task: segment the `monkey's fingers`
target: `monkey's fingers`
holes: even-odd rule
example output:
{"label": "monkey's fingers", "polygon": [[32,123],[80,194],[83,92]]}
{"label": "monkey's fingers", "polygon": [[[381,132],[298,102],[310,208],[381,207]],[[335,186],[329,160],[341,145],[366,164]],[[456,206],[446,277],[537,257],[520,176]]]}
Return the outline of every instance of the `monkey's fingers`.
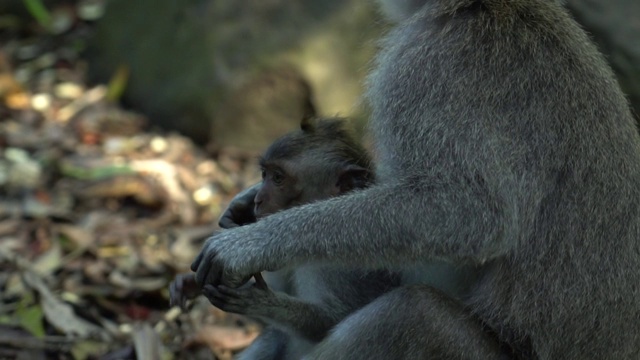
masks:
{"label": "monkey's fingers", "polygon": [[187,301],[195,298],[201,294],[200,288],[198,286],[195,279],[195,274],[191,273],[187,273],[183,274],[178,274],[170,285],[170,304],[173,306],[179,306],[185,311]]}
{"label": "monkey's fingers", "polygon": [[170,293],[170,306],[179,306],[182,308],[183,303],[182,294],[181,296],[182,291],[180,288],[180,284],[177,283],[177,281],[173,281],[170,285],[169,289]]}
{"label": "monkey's fingers", "polygon": [[227,288],[223,286],[215,287],[207,284],[203,289],[203,293],[207,298],[211,304],[220,309],[228,312],[232,312],[242,314],[246,313],[246,310],[249,304],[244,293],[236,290],[236,289]]}
{"label": "monkey's fingers", "polygon": [[245,289],[240,289],[232,288],[222,285],[220,285],[215,288],[215,291],[209,291],[212,293],[216,293],[220,295],[218,296],[223,296],[230,300],[235,299],[241,299],[245,297],[247,293]]}
{"label": "monkey's fingers", "polygon": [[191,264],[190,269],[194,272],[198,272],[204,261],[204,265],[208,265],[212,263],[215,256],[215,252],[209,250],[209,244],[211,239],[220,232],[216,231],[206,240],[204,245],[200,252]]}
{"label": "monkey's fingers", "polygon": [[242,211],[238,211],[239,204],[232,204],[227,209],[222,215],[219,220],[218,224],[220,228],[225,229],[229,229],[241,226],[243,223],[245,216],[242,215]]}
{"label": "monkey's fingers", "polygon": [[264,290],[268,290],[269,289],[268,285],[265,280],[261,273],[255,273],[253,276],[256,282],[255,285],[257,287]]}
{"label": "monkey's fingers", "polygon": [[215,255],[209,258],[205,257],[201,258],[197,269],[195,278],[197,283],[199,287],[203,287],[207,284],[213,285],[215,286],[219,284],[222,277],[222,268],[217,263]]}
{"label": "monkey's fingers", "polygon": [[221,293],[218,289],[211,285],[205,285],[202,290],[203,294],[209,301],[212,305],[222,310],[227,311],[229,306],[229,298]]}
{"label": "monkey's fingers", "polygon": [[237,224],[231,216],[233,215],[229,214],[220,218],[219,222],[218,223],[219,227],[220,227],[224,229],[229,229],[234,228],[239,226],[241,225]]}
{"label": "monkey's fingers", "polygon": [[190,267],[190,268],[193,272],[197,272],[200,265],[204,257],[204,251],[201,251],[192,263]]}
{"label": "monkey's fingers", "polygon": [[221,277],[216,285],[224,285],[230,288],[239,288],[248,283],[253,276],[254,275],[240,275],[239,273],[235,273],[227,269],[222,271]]}

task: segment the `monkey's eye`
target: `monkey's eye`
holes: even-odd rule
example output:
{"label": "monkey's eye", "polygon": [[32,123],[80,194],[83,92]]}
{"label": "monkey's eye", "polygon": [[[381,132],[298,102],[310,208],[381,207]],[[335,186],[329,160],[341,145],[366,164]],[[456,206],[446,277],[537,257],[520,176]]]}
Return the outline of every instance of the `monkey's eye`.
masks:
{"label": "monkey's eye", "polygon": [[273,180],[275,184],[280,185],[284,180],[284,176],[282,173],[278,172],[274,172],[273,177],[272,175],[272,180]]}
{"label": "monkey's eye", "polygon": [[263,180],[266,178],[266,171],[263,169],[261,169],[261,176]]}

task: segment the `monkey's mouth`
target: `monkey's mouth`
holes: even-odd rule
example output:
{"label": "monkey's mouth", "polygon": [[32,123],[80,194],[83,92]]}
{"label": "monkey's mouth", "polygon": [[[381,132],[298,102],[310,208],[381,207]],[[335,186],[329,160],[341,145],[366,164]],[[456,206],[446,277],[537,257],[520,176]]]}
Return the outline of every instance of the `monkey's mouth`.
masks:
{"label": "monkey's mouth", "polygon": [[255,206],[254,208],[254,212],[256,220],[260,220],[260,219],[271,215],[277,212],[281,211],[281,210],[277,208],[275,209]]}
{"label": "monkey's mouth", "polygon": [[271,212],[261,209],[257,206],[254,207],[254,212],[256,219],[256,220],[260,220],[260,219],[265,217],[271,214],[273,212]]}

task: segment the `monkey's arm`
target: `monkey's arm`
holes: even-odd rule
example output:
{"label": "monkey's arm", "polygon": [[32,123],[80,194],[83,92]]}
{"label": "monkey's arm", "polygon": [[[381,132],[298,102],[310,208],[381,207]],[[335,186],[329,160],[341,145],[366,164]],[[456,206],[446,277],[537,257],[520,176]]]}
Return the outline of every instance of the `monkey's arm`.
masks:
{"label": "monkey's arm", "polygon": [[272,322],[290,329],[312,341],[319,341],[325,337],[330,329],[338,323],[337,317],[319,305],[306,302],[299,299],[280,292],[275,292],[255,285],[234,289],[223,286],[216,287],[206,284],[202,292],[214,306],[224,311],[262,318],[268,322]]}
{"label": "monkey's arm", "polygon": [[[271,215],[254,224],[222,232],[209,238],[192,266],[199,284],[219,284],[221,280],[232,287],[242,284],[253,273],[265,270],[276,270],[287,266],[316,261],[375,267],[403,265],[408,261],[432,258],[465,259],[480,263],[509,251],[511,246],[506,240],[516,239],[519,214],[508,204],[522,204],[524,200],[516,198],[515,184],[494,184],[489,188],[490,180],[459,176],[448,181],[438,180],[431,181],[419,180],[391,185],[380,185],[327,200],[294,208]],[[515,193],[510,202],[505,201],[505,192]]]}
{"label": "monkey's arm", "polygon": [[254,209],[254,199],[260,188],[261,184],[260,182],[248,188],[243,190],[234,197],[222,215],[218,223],[221,228],[228,229],[240,226],[247,224],[254,223],[256,220]]}

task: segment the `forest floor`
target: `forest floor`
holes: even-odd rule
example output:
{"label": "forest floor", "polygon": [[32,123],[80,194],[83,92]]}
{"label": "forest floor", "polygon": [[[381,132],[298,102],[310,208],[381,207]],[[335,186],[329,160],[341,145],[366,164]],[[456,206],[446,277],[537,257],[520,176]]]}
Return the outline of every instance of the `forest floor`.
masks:
{"label": "forest floor", "polygon": [[186,137],[149,128],[150,119],[121,107],[118,102],[129,76],[126,67],[118,68],[109,84],[87,84],[86,69],[92,65],[82,59],[83,44],[91,32],[92,12],[66,5],[47,14],[55,25],[47,28],[7,15],[0,15],[0,359],[230,359],[232,354],[247,346],[259,331],[258,325],[246,319],[217,310],[204,299],[198,299],[184,312],[168,304],[168,285],[175,275],[186,271],[208,235],[217,230],[217,218],[233,195],[256,179],[257,170],[247,164],[246,158],[229,156],[213,159]]}

